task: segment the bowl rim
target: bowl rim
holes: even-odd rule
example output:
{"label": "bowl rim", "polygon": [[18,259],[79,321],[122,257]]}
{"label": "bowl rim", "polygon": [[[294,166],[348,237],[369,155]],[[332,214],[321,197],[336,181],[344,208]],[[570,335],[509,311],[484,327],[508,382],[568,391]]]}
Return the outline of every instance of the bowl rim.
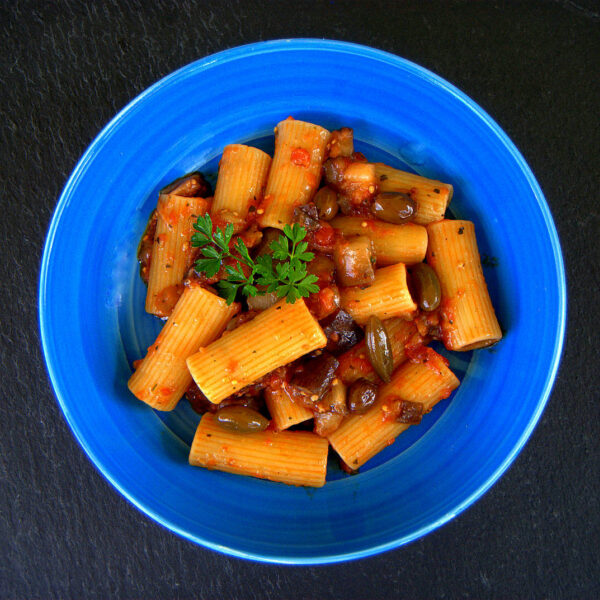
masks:
{"label": "bowl rim", "polygon": [[[209,55],[185,65],[155,82],[123,107],[99,132],[76,164],[59,197],[45,239],[38,285],[38,315],[42,349],[47,370],[55,396],[73,434],[98,471],[131,503],[155,521],[184,538],[207,548],[235,557],[268,563],[302,565],[321,565],[360,559],[399,547],[417,539],[438,528],[459,514],[476,501],[502,476],[523,448],[538,422],[552,392],[564,347],[567,310],[566,281],[564,263],[558,233],[541,189],[530,168],[518,149],[495,121],[475,102],[451,83],[420,65],[394,54],[364,45],[334,40],[310,38],[287,38],[241,45]],[[54,360],[49,350],[50,323],[46,316],[48,276],[53,246],[61,218],[80,179],[97,154],[110,139],[115,128],[135,115],[135,107],[167,85],[197,72],[251,55],[269,54],[289,50],[297,51],[308,50],[340,52],[402,67],[406,71],[442,88],[461,102],[486,124],[513,158],[526,179],[537,202],[549,235],[558,283],[558,322],[550,368],[532,416],[515,444],[503,461],[480,486],[453,509],[433,522],[397,539],[363,549],[346,553],[326,554],[315,553],[310,556],[281,556],[250,552],[219,544],[183,529],[129,492],[104,466],[102,459],[90,447],[74,419],[60,387]]]}

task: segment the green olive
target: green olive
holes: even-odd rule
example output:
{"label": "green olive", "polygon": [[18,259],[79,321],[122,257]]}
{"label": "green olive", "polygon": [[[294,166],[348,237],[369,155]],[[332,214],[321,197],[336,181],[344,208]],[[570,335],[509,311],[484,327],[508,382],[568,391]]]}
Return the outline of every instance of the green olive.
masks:
{"label": "green olive", "polygon": [[334,218],[338,211],[337,195],[335,191],[326,186],[320,189],[314,197],[314,202],[318,211],[319,218],[328,221]]}
{"label": "green olive", "polygon": [[365,379],[359,379],[353,383],[348,392],[347,403],[348,408],[351,413],[358,414],[366,412],[375,402],[377,395],[377,386]]}
{"label": "green olive", "polygon": [[247,407],[238,405],[232,405],[221,408],[216,414],[216,418],[219,425],[225,429],[241,433],[248,433],[262,431],[266,429],[270,422],[262,415],[256,411]]}
{"label": "green olive", "polygon": [[419,263],[411,267],[411,271],[412,289],[415,296],[415,300],[421,309],[428,312],[434,310],[440,305],[441,299],[441,289],[439,280],[435,272],[430,266],[425,263]]}
{"label": "green olive", "polygon": [[376,218],[389,223],[400,224],[410,221],[414,218],[417,206],[415,201],[407,194],[398,192],[384,192],[378,194],[375,198],[370,210]]}
{"label": "green olive", "polygon": [[393,360],[391,344],[386,331],[380,319],[373,314],[368,320],[365,331],[365,338],[368,358],[376,372],[384,382],[389,383],[393,369]]}

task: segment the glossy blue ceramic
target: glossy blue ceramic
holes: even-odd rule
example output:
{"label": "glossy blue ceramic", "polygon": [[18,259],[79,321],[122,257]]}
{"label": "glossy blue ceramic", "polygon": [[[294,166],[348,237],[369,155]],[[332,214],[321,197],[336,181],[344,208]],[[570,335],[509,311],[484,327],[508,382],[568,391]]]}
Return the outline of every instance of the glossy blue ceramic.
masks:
{"label": "glossy blue ceramic", "polygon": [[[75,436],[103,475],[128,499],[156,521],[191,540],[221,552],[268,562],[318,564],[363,557],[405,544],[445,523],[481,496],[510,465],[530,435],[548,399],[558,366],[564,336],[566,303],[563,264],[557,234],[540,188],[522,156],[496,123],[465,94],[432,73],[399,57],[366,47],[323,40],[281,40],[236,48],[194,62],[156,83],[127,106],[105,127],[79,161],[61,196],[48,233],[40,276],[39,311],[43,348],[57,399]],[[137,274],[136,247],[160,187],[195,168],[215,173],[223,146],[232,142],[249,142],[270,149],[274,124],[290,115],[331,128],[353,127],[358,148],[373,160],[382,160],[455,185],[451,214],[474,221],[490,292],[506,336],[496,347],[452,356],[451,365],[463,382],[457,392],[352,477],[343,475],[331,460],[327,484],[322,489],[306,489],[187,466],[188,449],[199,418],[184,400],[173,413],[159,414],[134,398],[126,389],[133,359],[141,357],[160,329],[160,322],[144,313],[144,287]]]}

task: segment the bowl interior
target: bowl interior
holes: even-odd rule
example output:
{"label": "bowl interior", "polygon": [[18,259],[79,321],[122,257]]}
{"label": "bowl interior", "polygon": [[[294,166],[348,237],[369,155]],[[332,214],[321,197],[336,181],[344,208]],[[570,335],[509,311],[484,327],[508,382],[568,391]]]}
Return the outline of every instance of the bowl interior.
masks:
{"label": "bowl interior", "polygon": [[[367,48],[336,42],[295,40],[245,46],[194,63],[156,84],[122,111],[96,139],[75,170],[62,195],[48,235],[40,284],[40,322],[48,368],[61,406],[80,443],[107,478],[142,510],[174,531],[217,550],[271,562],[322,563],[363,556],[410,541],[451,518],[485,491],[508,466],[531,432],[548,397],[559,360],[564,330],[564,277],[559,245],[547,206],[525,162],[504,134],[478,107],[445,81],[399,58]],[[130,395],[126,386],[132,360],[143,355],[162,325],[143,311],[144,287],[137,276],[136,247],[160,187],[194,168],[215,174],[222,148],[235,141],[272,149],[273,125],[289,115],[331,128],[353,126],[358,147],[367,156],[454,184],[455,190],[452,215],[474,221],[488,285],[505,337],[494,349],[447,355],[462,384],[454,395],[370,462],[356,476],[346,477],[331,460],[327,485],[317,491],[189,467],[186,460],[198,417],[184,401],[171,413],[156,413]]]}

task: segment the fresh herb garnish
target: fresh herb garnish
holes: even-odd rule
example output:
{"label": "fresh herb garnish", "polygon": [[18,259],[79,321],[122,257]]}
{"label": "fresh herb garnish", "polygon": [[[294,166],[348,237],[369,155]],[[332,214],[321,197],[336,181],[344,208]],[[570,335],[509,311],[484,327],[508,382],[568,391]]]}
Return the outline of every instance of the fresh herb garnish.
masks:
{"label": "fresh herb garnish", "polygon": [[234,253],[229,249],[234,230],[233,225],[228,224],[224,231],[218,227],[214,231],[210,215],[199,216],[194,226],[195,232],[191,239],[192,245],[201,248],[202,257],[195,262],[196,270],[205,273],[209,279],[217,274],[226,258],[232,258],[237,264],[224,266],[227,277],[216,284],[228,304],[232,304],[241,288],[242,294],[250,297],[275,292],[278,298],[286,298],[287,303],[294,303],[299,297],[308,297],[310,293],[318,292],[317,277],[307,273],[306,263],[314,259],[314,254],[307,251],[308,245],[305,241],[306,229],[297,224],[284,226],[283,234],[270,244],[273,255],[264,254],[253,259],[242,239],[238,237],[233,245]]}

